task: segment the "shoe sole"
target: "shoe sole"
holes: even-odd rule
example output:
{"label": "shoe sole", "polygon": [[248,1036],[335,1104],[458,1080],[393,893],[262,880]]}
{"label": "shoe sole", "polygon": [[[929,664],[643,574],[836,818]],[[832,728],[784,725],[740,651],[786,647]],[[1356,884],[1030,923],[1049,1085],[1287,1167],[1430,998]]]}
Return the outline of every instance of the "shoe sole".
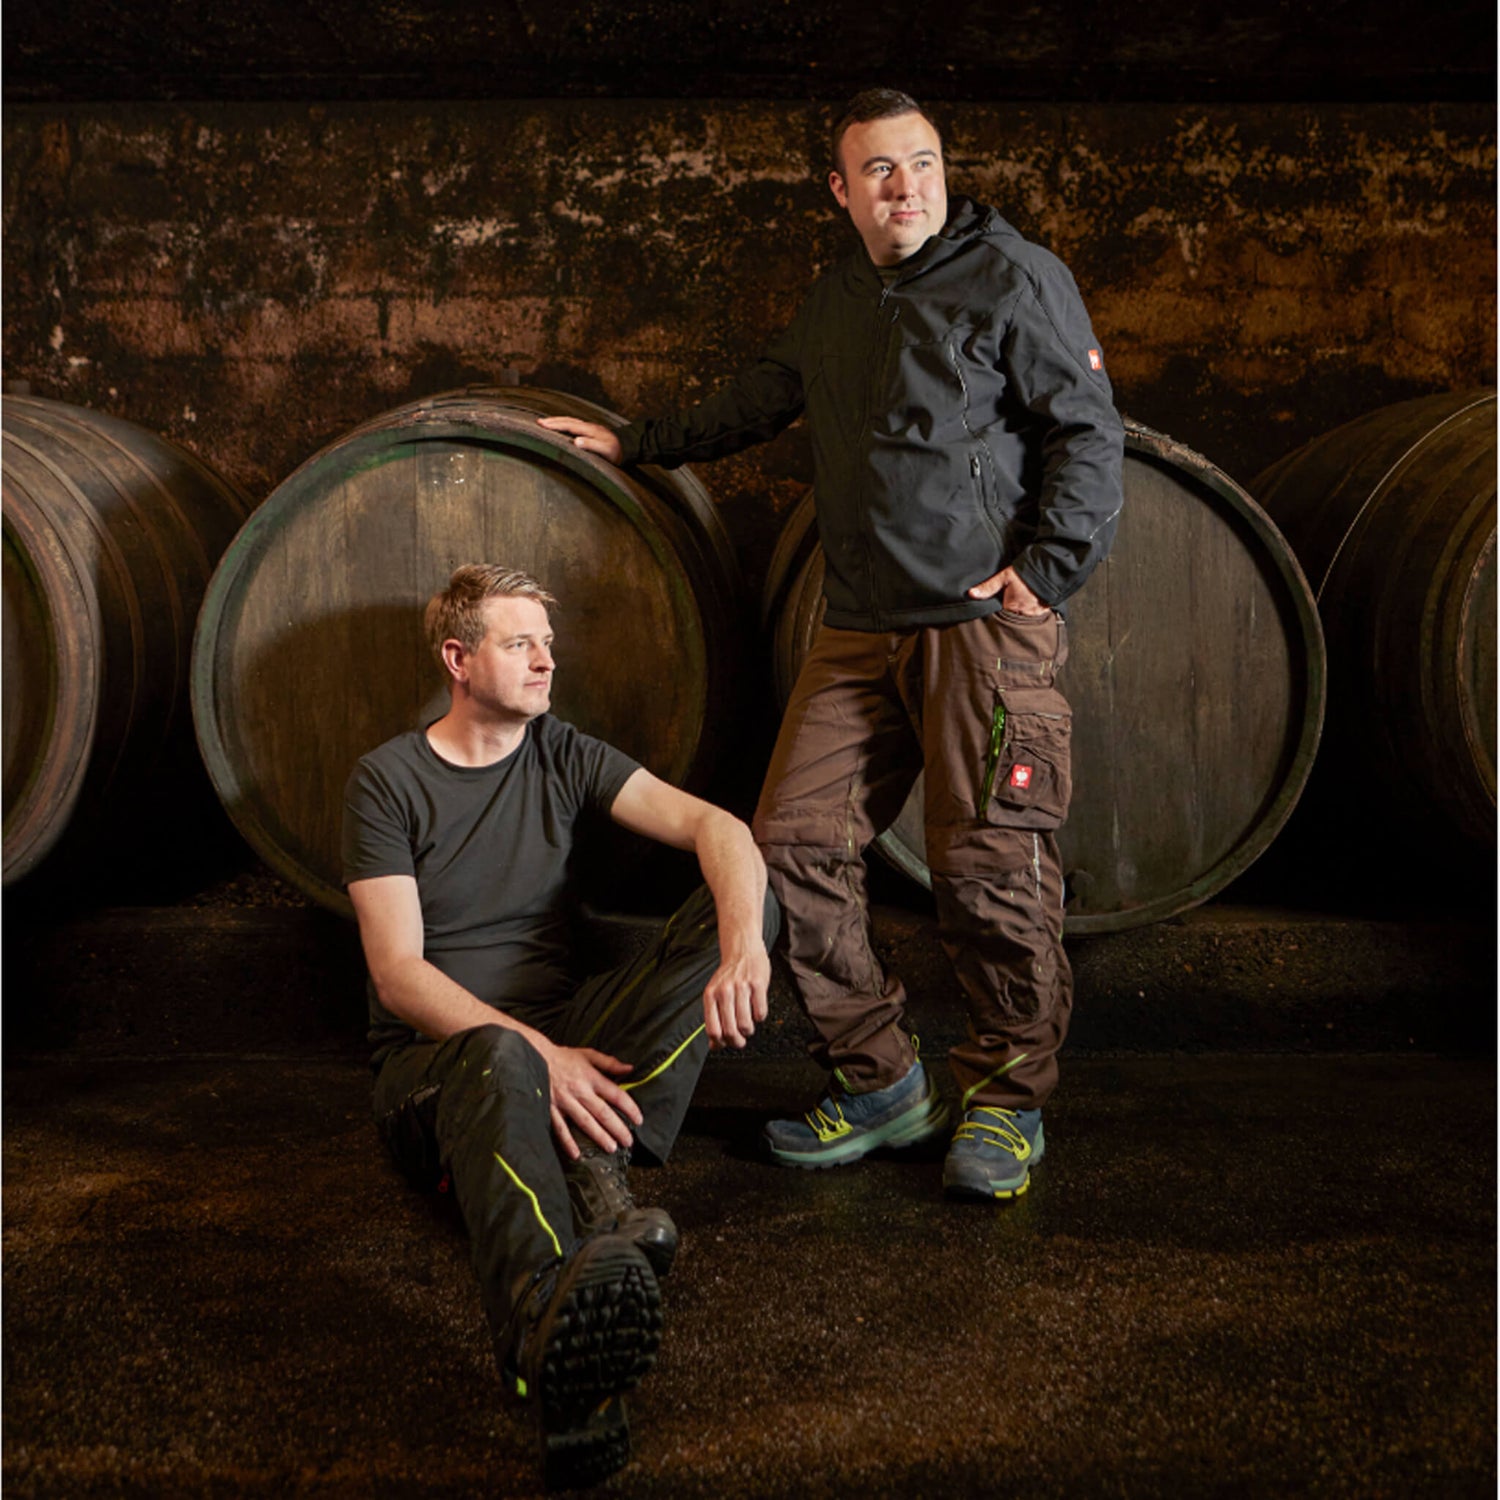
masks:
{"label": "shoe sole", "polygon": [[631,1242],[617,1235],[590,1240],[575,1256],[567,1281],[557,1287],[538,1334],[542,1341],[536,1383],[543,1432],[552,1437],[584,1431],[610,1399],[637,1386],[654,1364],[663,1328],[659,1288],[649,1262]]}
{"label": "shoe sole", "polygon": [[1028,1189],[1031,1170],[1043,1159],[1045,1148],[1044,1138],[1039,1127],[1037,1140],[1019,1181],[994,1178],[985,1171],[982,1162],[972,1159],[955,1164],[945,1160],[943,1179],[944,1192],[951,1197],[991,1201],[996,1199],[1009,1200],[1023,1196]]}
{"label": "shoe sole", "polygon": [[623,1397],[617,1395],[608,1399],[592,1412],[581,1426],[562,1432],[542,1432],[541,1455],[544,1486],[549,1490],[593,1488],[631,1461],[631,1444],[628,1419]]}
{"label": "shoe sole", "polygon": [[872,1129],[858,1131],[816,1151],[798,1152],[779,1147],[767,1138],[771,1158],[780,1165],[812,1170],[850,1164],[882,1146],[896,1148],[920,1144],[946,1130],[949,1118],[948,1106],[935,1096],[929,1096],[921,1111],[911,1111]]}

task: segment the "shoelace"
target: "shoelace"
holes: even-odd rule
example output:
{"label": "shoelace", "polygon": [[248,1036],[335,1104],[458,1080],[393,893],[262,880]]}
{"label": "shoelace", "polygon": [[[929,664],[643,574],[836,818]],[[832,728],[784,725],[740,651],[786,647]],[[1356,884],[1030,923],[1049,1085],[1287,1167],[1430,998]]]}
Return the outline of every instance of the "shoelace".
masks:
{"label": "shoelace", "polygon": [[586,1158],[599,1164],[602,1169],[591,1174],[594,1182],[605,1200],[607,1211],[618,1216],[634,1208],[634,1201],[629,1191],[626,1173],[629,1162],[629,1151],[622,1147],[609,1154],[596,1146],[585,1151]]}
{"label": "shoelace", "polygon": [[[970,1110],[964,1121],[955,1132],[954,1140],[981,1140],[1005,1150],[1020,1160],[1030,1154],[1032,1147],[1018,1126],[1013,1123],[1017,1112],[1001,1108],[980,1106]],[[973,1117],[980,1115],[992,1116],[994,1120],[981,1120]]]}
{"label": "shoelace", "polygon": [[809,1126],[821,1141],[827,1141],[849,1133],[852,1128],[844,1117],[842,1109],[836,1100],[830,1097],[828,1101],[836,1112],[837,1118],[827,1113],[821,1104],[804,1116]]}
{"label": "shoelace", "polygon": [[[853,1128],[846,1119],[835,1095],[831,1093],[827,1101],[836,1113],[837,1118],[827,1112],[820,1103],[814,1110],[804,1115],[805,1122],[821,1142],[826,1142],[850,1133]],[[848,1086],[840,1070],[834,1069],[833,1075],[837,1087],[848,1091]],[[916,1060],[920,1063],[920,1038],[913,1032],[911,1039]]]}

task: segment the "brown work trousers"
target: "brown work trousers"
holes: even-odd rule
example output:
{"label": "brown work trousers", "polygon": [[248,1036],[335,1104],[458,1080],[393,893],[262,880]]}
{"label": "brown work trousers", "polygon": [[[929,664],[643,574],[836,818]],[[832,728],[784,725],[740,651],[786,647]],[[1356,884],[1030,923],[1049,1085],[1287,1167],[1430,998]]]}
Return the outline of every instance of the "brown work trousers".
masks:
{"label": "brown work trousers", "polygon": [[862,851],[898,816],[920,771],[925,773],[925,836],[941,938],[969,1010],[968,1038],[949,1055],[966,1107],[1040,1108],[1053,1089],[1071,1007],[1071,971],[1061,943],[1064,893],[1054,830],[1065,820],[1070,794],[1070,710],[1054,680],[1067,655],[1065,623],[1055,612],[1034,617],[1005,611],[969,622],[882,634],[822,627],[796,681],[753,823],[783,915],[789,961],[816,1034],[809,1053],[859,1092],[885,1087],[907,1073],[915,1052],[902,1020],[906,993],[899,978],[884,971],[871,946]]}

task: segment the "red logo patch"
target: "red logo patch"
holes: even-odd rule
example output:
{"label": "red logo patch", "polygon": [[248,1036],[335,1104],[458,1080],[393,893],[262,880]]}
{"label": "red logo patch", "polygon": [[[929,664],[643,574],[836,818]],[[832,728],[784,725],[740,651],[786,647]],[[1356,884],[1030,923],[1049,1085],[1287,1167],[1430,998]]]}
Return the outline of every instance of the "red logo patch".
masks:
{"label": "red logo patch", "polygon": [[1009,780],[1010,786],[1020,789],[1028,789],[1032,775],[1032,768],[1028,765],[1016,764],[1012,769]]}
{"label": "red logo patch", "polygon": [[1088,349],[1088,359],[1091,370],[1098,372],[1103,370],[1103,362],[1101,352],[1096,348]]}

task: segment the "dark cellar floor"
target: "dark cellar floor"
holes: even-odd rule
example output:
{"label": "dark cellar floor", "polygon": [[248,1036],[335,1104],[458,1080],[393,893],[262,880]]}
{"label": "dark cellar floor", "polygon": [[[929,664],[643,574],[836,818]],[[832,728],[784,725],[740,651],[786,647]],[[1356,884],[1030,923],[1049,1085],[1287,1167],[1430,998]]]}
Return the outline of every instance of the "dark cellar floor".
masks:
{"label": "dark cellar floor", "polygon": [[[942,1200],[939,1158],[881,1157],[842,1172],[786,1173],[758,1160],[753,1142],[765,1114],[811,1100],[819,1077],[800,1056],[785,994],[751,1056],[712,1060],[674,1159],[636,1174],[638,1197],[670,1207],[685,1243],[664,1295],[668,1332],[657,1368],[631,1402],[636,1460],[605,1487],[624,1496],[789,1496],[854,1488],[869,1496],[1485,1495],[1495,1493],[1495,1146],[1493,933],[1209,910],[1145,932],[1076,946],[1082,1006],[1062,1089],[1048,1113],[1048,1153],[1025,1200],[997,1211]],[[461,1232],[447,1203],[412,1193],[380,1156],[368,1120],[368,1080],[346,1006],[328,1001],[326,932],[317,913],[112,912],[42,934],[10,927],[4,1120],[4,1486],[12,1495],[530,1495],[539,1487],[526,1424],[501,1406]],[[876,934],[907,970],[930,1058],[946,1040],[930,923],[884,912]]]}

